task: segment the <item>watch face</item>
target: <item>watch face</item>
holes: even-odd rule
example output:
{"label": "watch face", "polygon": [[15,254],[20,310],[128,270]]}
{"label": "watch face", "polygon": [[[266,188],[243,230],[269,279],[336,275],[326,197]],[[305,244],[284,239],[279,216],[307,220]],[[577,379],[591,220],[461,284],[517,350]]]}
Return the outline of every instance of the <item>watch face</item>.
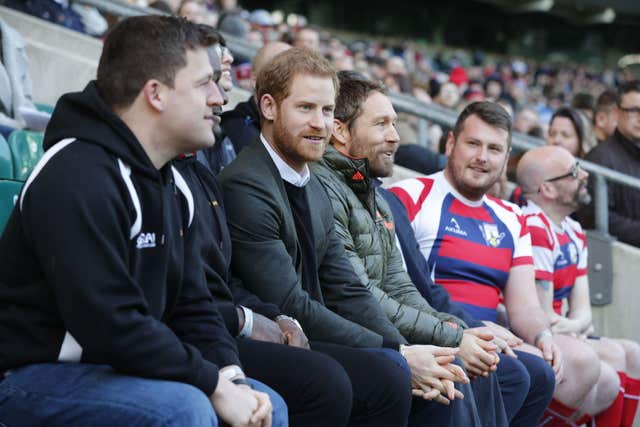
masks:
{"label": "watch face", "polygon": [[220,370],[220,374],[224,376],[226,379],[231,380],[236,377],[243,376],[243,373],[241,369],[237,366],[230,366],[221,371]]}

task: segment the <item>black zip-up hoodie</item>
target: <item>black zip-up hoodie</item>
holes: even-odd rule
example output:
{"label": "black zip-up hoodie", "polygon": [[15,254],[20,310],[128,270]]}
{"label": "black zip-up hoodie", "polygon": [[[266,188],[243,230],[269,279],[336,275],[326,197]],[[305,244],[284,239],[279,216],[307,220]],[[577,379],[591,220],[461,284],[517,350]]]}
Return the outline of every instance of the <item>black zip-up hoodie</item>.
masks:
{"label": "black zip-up hoodie", "polygon": [[107,364],[122,373],[134,376],[171,380],[192,384],[211,396],[218,382],[218,365],[239,364],[235,343],[228,333],[207,289],[201,261],[196,251],[190,226],[194,218],[193,198],[184,180],[170,163],[157,171],[129,127],[103,102],[93,81],[82,92],[65,95],[58,102],[45,136],[45,154],[26,182],[0,242],[0,372],[33,363],[61,361]]}

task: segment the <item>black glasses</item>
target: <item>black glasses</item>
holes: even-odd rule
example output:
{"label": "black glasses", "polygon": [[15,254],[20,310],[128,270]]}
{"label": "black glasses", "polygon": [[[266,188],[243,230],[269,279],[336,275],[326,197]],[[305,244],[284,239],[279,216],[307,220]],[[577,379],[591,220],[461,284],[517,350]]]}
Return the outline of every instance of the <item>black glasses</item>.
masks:
{"label": "black glasses", "polygon": [[570,177],[572,177],[572,179],[577,179],[580,171],[581,169],[579,162],[576,162],[572,167],[568,173],[552,178],[546,180],[546,182],[551,182],[561,180]]}
{"label": "black glasses", "polygon": [[618,104],[618,109],[623,112],[629,114],[640,115],[640,107],[632,107],[626,108],[619,105]]}

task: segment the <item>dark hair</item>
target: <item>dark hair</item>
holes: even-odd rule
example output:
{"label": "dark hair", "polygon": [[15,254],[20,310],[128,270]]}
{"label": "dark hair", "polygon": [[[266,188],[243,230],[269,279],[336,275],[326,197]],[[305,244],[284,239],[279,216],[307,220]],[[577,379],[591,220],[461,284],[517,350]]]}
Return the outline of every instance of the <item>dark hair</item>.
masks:
{"label": "dark hair", "polygon": [[[581,147],[584,137],[584,131],[582,119],[579,112],[572,108],[566,106],[558,108],[551,117],[549,124],[550,127],[556,117],[561,117],[569,119],[572,123],[578,137],[579,141],[579,147]],[[581,148],[579,150],[581,153]]]}
{"label": "dark hair", "polygon": [[610,112],[613,107],[616,103],[617,96],[615,92],[609,89],[607,89],[600,94],[597,99],[595,105],[595,112]]}
{"label": "dark hair", "polygon": [[619,85],[616,101],[617,105],[620,106],[622,101],[622,97],[626,94],[632,92],[640,92],[640,81],[635,80],[623,83]]}
{"label": "dark hair", "polygon": [[172,88],[176,73],[186,65],[186,51],[206,47],[208,40],[201,27],[183,18],[153,15],[131,17],[123,20],[112,28],[106,38],[97,70],[97,86],[105,101],[112,107],[126,107],[131,105],[149,79],[155,79]]}
{"label": "dark hair", "polygon": [[582,92],[574,95],[571,104],[572,108],[594,111],[595,107],[595,100],[592,94]]}
{"label": "dark hair", "polygon": [[510,116],[504,108],[496,102],[486,101],[478,101],[470,104],[461,112],[452,131],[455,139],[461,134],[464,128],[465,121],[471,116],[475,116],[487,124],[494,127],[507,131],[508,135],[507,142],[509,148],[511,144],[512,124]]}
{"label": "dark hair", "polygon": [[257,76],[255,87],[255,92],[258,103],[265,94],[270,94],[278,104],[283,100],[289,96],[292,82],[296,75],[301,74],[331,78],[337,95],[340,85],[336,72],[332,65],[324,58],[316,53],[304,48],[292,48],[278,54],[264,66]]}
{"label": "dark hair", "polygon": [[218,30],[211,26],[206,24],[196,24],[204,39],[202,44],[206,47],[212,46],[218,44],[226,47],[226,41],[222,34]]}
{"label": "dark hair", "polygon": [[335,118],[348,125],[349,129],[362,112],[362,105],[368,98],[372,92],[377,91],[382,93],[386,92],[384,86],[380,83],[372,81],[362,74],[355,71],[340,71],[338,74],[340,85],[340,90],[336,100],[336,105],[334,113]]}
{"label": "dark hair", "polygon": [[169,5],[163,0],[157,0],[149,4],[149,7],[165,13],[169,15],[173,14],[173,11]]}

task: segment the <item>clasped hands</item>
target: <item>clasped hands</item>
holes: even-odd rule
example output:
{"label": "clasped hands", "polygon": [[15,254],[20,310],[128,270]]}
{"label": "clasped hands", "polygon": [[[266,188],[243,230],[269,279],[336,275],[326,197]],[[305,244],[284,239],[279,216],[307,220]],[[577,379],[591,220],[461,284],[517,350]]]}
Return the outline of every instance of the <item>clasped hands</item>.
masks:
{"label": "clasped hands", "polygon": [[408,346],[401,346],[401,353],[405,358],[411,369],[412,392],[414,396],[421,397],[426,400],[434,400],[440,403],[448,405],[453,399],[463,399],[464,395],[454,387],[454,382],[469,383],[469,379],[462,368],[453,363],[456,355],[460,350],[456,348],[439,347],[431,345],[412,345]]}

